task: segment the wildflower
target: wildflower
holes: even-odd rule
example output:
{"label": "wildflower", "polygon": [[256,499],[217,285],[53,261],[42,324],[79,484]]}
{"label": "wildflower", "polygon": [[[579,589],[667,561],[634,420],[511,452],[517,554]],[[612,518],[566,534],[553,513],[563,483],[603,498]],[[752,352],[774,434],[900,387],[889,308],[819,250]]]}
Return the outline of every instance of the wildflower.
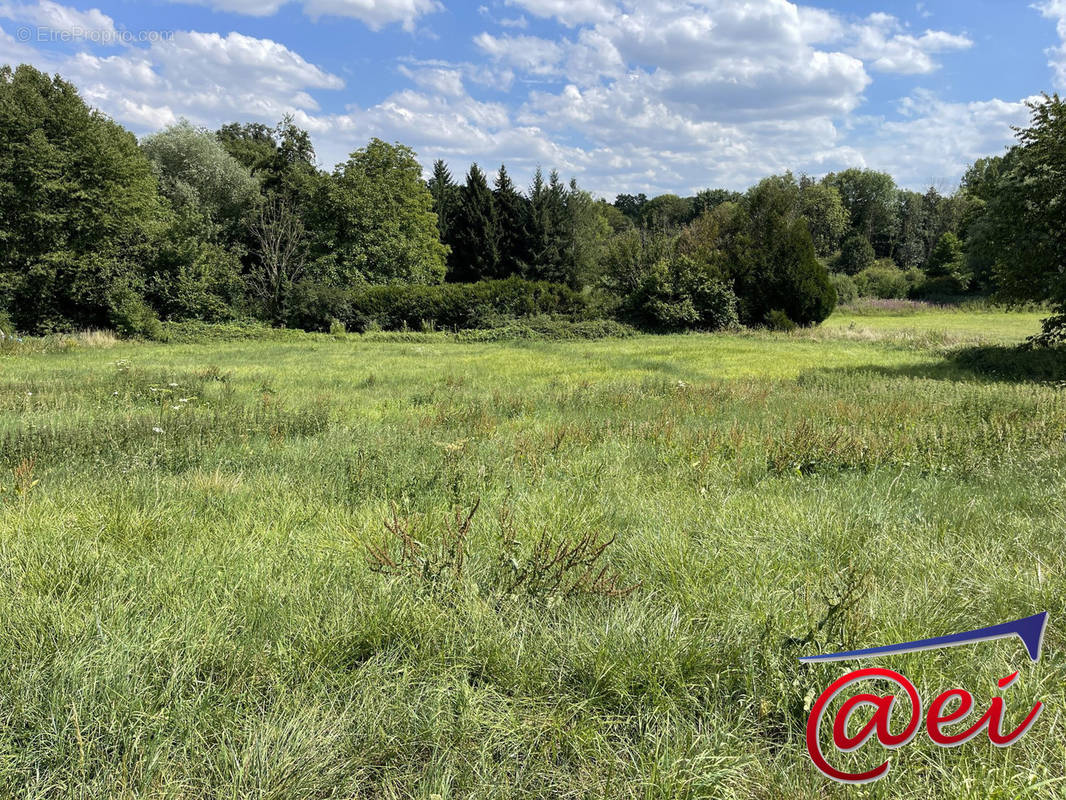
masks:
{"label": "wildflower", "polygon": [[152,431],[157,434],[163,434],[164,430],[158,427],[154,427],[153,426]]}
{"label": "wildflower", "polygon": [[116,391],[114,393],[113,391],[113,396],[118,396],[120,392]]}
{"label": "wildflower", "polygon": [[33,392],[28,392],[26,393],[27,397],[31,397],[33,396]]}
{"label": "wildflower", "polygon": [[182,408],[182,406],[172,406],[172,410],[179,410],[179,412]]}
{"label": "wildflower", "polygon": [[170,383],[168,384],[170,388],[175,388],[179,385],[176,383]]}

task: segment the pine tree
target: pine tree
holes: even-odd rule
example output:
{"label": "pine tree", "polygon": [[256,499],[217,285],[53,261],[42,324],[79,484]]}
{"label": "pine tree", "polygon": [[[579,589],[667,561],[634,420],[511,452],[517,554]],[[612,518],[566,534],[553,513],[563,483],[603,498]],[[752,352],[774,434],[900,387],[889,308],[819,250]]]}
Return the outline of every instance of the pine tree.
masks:
{"label": "pine tree", "polygon": [[605,245],[610,233],[609,225],[592,196],[578,186],[576,179],[572,179],[564,198],[566,214],[565,227],[565,262],[569,271],[564,281],[576,289],[593,279]]}
{"label": "pine tree", "polygon": [[530,233],[531,211],[529,202],[515,187],[506,170],[505,165],[501,165],[495,184],[494,199],[497,215],[497,226],[499,259],[497,271],[500,278],[527,273],[530,258]]}
{"label": "pine tree", "polygon": [[443,243],[448,243],[450,233],[458,202],[458,189],[447,166],[443,160],[438,159],[434,164],[432,176],[428,182],[428,187],[433,198],[433,209],[437,216],[437,222],[440,238]]}
{"label": "pine tree", "polygon": [[493,277],[497,274],[498,253],[495,203],[485,175],[477,164],[473,164],[467,176],[466,183],[459,191],[459,203],[450,240],[453,250],[453,263],[448,279],[453,282],[471,282]]}
{"label": "pine tree", "polygon": [[565,256],[566,220],[565,189],[556,170],[551,172],[548,184],[544,183],[542,171],[538,167],[531,190],[530,200],[532,207],[531,239],[533,246],[530,276],[539,279],[565,283],[571,271],[567,268]]}

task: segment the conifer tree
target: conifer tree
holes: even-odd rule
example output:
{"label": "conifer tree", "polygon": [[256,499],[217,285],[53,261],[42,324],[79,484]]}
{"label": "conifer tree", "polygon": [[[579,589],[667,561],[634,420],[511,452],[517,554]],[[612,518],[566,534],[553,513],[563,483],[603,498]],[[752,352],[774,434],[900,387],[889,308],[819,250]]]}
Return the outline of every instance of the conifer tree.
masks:
{"label": "conifer tree", "polygon": [[506,169],[505,165],[501,165],[495,184],[494,199],[497,215],[497,226],[499,259],[497,272],[500,277],[526,274],[530,258],[530,203],[515,187]]}
{"label": "conifer tree", "polygon": [[455,184],[449,169],[443,160],[437,159],[434,164],[432,177],[428,180],[428,187],[433,198],[433,208],[437,216],[437,222],[440,238],[443,243],[448,243],[450,233],[458,202],[459,187]]}
{"label": "conifer tree", "polygon": [[448,280],[455,282],[471,282],[487,278],[495,277],[498,263],[497,230],[495,203],[484,172],[475,163],[471,167],[464,185],[459,192],[459,203],[454,223],[454,229],[449,241],[453,249],[452,267]]}
{"label": "conifer tree", "polygon": [[557,172],[553,170],[546,185],[543,179],[543,174],[538,167],[530,195],[532,210],[531,240],[533,245],[530,276],[539,279],[560,282],[565,282],[571,272],[565,262],[566,215],[565,190]]}

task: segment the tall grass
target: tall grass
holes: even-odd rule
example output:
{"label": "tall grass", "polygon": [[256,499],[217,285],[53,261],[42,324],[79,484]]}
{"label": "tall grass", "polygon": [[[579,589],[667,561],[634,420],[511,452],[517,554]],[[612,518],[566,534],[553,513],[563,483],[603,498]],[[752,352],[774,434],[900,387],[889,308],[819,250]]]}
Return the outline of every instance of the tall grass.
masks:
{"label": "tall grass", "polygon": [[[1062,643],[1066,454],[1066,396],[1055,383],[984,378],[946,358],[941,344],[900,348],[890,341],[762,335],[633,338],[574,342],[457,343],[432,338],[377,343],[356,337],[114,346],[0,358],[0,783],[0,796],[169,798],[418,797],[820,798],[855,795],[815,774],[802,749],[803,723],[811,698],[840,673],[839,665],[800,666],[797,656],[834,648],[889,643],[962,630],[1048,609],[1052,620],[1041,663],[1030,667],[1012,641],[899,657],[890,665],[910,675],[925,697],[962,685],[986,703],[1000,678],[1021,667],[1023,680],[1006,696],[1011,715],[1038,697],[1048,708],[1028,737],[1004,751],[976,741],[946,752],[922,739],[896,753],[890,778],[858,791],[868,797],[1059,797],[1066,768],[1061,713],[1066,696]],[[582,543],[619,591],[511,591],[515,575]],[[399,529],[410,535],[420,556],[401,561]],[[426,564],[440,575],[441,590],[427,588]]]}

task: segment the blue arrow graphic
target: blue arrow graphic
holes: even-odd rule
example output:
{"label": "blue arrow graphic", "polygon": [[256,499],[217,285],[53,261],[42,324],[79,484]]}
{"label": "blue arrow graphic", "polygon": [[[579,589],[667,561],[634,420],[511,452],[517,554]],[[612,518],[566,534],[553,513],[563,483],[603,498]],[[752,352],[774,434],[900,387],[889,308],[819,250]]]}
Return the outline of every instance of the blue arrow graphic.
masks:
{"label": "blue arrow graphic", "polygon": [[1039,661],[1044,633],[1046,628],[1048,613],[1042,612],[1037,614],[1014,621],[991,626],[971,631],[898,644],[823,655],[800,657],[800,662],[806,663],[827,662],[905,653],[924,650],[943,648],[1010,637],[1016,635],[1023,641],[1031,661]]}

